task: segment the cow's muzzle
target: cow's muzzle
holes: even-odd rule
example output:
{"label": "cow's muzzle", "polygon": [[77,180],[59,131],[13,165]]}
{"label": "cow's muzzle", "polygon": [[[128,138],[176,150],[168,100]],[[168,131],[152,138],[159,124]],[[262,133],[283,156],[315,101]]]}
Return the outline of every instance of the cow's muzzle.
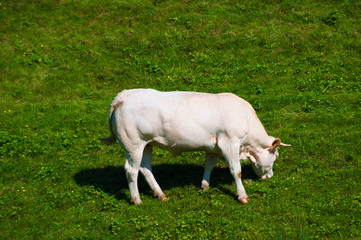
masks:
{"label": "cow's muzzle", "polygon": [[264,180],[267,178],[271,178],[273,175],[273,171],[271,170],[270,172],[262,176],[261,178]]}

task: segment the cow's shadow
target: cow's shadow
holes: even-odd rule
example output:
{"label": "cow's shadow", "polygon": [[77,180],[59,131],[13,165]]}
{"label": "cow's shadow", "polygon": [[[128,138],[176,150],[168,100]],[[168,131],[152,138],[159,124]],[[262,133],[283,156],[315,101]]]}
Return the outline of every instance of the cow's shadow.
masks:
{"label": "cow's shadow", "polygon": [[[128,184],[125,173],[124,168],[119,166],[108,166],[103,168],[86,169],[82,170],[75,174],[74,179],[77,184],[81,186],[91,186],[108,194],[114,195],[118,199],[128,199],[130,194],[126,194],[128,188]],[[191,164],[160,164],[152,166],[153,173],[162,190],[166,190],[178,187],[182,187],[190,185],[198,186],[200,187],[203,175],[204,169],[203,165]],[[234,180],[227,167],[215,167],[212,172],[211,177],[211,187],[217,187],[224,184],[233,184]],[[258,179],[250,164],[242,166],[242,180],[250,179],[254,180]],[[140,193],[147,195],[152,195],[150,189],[141,173],[139,173],[138,185]],[[230,192],[228,189],[220,187],[220,190],[227,194],[231,195],[235,197],[236,193]]]}

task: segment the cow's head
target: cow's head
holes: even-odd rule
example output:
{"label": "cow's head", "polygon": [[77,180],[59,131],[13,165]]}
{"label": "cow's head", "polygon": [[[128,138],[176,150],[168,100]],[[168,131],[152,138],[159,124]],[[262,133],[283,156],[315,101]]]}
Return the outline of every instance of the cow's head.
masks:
{"label": "cow's head", "polygon": [[263,179],[270,178],[273,176],[273,164],[278,157],[279,156],[278,149],[279,146],[291,146],[288,144],[283,144],[279,138],[272,138],[271,140],[272,142],[270,146],[263,147],[259,146],[246,146],[242,151],[239,158],[244,159],[248,158],[251,160],[252,166],[254,170],[259,177]]}

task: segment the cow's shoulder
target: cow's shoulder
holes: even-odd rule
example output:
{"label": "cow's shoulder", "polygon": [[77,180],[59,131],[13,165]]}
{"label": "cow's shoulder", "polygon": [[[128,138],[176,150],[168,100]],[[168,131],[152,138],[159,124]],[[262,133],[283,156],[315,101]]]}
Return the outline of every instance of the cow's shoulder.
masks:
{"label": "cow's shoulder", "polygon": [[246,109],[254,111],[254,110],[250,103],[242,98],[234,94],[230,93],[218,93],[217,95],[219,98],[220,102],[224,102],[229,104],[236,105],[244,109]]}

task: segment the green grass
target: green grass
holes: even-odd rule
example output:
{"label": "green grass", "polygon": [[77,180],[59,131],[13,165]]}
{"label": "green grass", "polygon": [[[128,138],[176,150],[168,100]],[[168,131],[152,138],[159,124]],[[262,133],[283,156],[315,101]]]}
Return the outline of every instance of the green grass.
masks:
{"label": "green grass", "polygon": [[[45,0],[22,1],[0,0],[0,219],[0,239],[259,239],[361,239],[360,131],[361,115],[361,47],[360,19],[361,5],[359,1],[231,1],[199,1],[131,0],[127,1]],[[139,185],[143,204],[135,207],[129,203],[130,196],[123,168],[124,152],[119,145],[103,146],[97,139],[109,135],[107,119],[110,103],[120,90],[140,87],[167,90],[186,90],[208,92],[231,92],[247,100],[253,105],[269,134],[280,138],[293,147],[283,148],[274,168],[274,177],[265,181],[257,180],[249,163],[243,164],[243,182],[250,199],[250,204],[242,205],[237,202],[235,185],[224,161],[220,161],[213,173],[209,191],[204,192],[200,189],[204,159],[204,153],[172,154],[158,149],[154,151],[153,163],[154,175],[170,200],[165,203],[154,198],[144,179],[140,176]]]}

